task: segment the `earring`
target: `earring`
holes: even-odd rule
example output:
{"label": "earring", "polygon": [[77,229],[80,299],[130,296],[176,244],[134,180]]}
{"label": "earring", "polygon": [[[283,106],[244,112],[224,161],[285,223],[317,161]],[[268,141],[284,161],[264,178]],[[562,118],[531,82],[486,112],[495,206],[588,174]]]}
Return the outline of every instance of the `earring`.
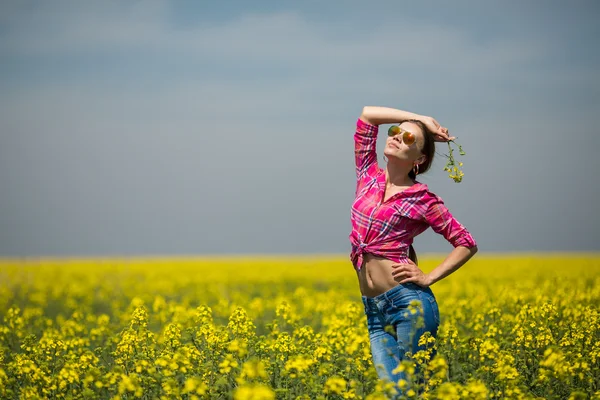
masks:
{"label": "earring", "polygon": [[415,174],[415,176],[419,174],[419,164],[414,164],[413,171]]}
{"label": "earring", "polygon": [[387,164],[388,160],[387,157],[384,155],[383,158]]}

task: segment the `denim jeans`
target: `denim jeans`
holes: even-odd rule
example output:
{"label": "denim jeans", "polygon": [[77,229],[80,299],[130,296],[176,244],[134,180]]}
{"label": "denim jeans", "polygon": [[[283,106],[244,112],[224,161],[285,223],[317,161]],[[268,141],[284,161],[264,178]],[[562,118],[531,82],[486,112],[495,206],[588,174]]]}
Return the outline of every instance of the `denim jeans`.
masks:
{"label": "denim jeans", "polygon": [[[413,283],[405,283],[397,286],[377,296],[371,298],[362,296],[367,322],[373,361],[380,379],[391,381],[397,384],[400,379],[406,379],[405,372],[392,373],[402,360],[408,359],[404,354],[409,351],[413,354],[427,346],[418,346],[419,339],[424,332],[428,331],[435,338],[440,321],[438,305],[433,293],[429,287],[423,288]],[[408,306],[414,299],[422,303],[422,313],[418,308]],[[423,319],[424,325],[417,328],[417,321],[420,315]],[[396,389],[400,395],[409,388],[405,386],[404,390]]]}

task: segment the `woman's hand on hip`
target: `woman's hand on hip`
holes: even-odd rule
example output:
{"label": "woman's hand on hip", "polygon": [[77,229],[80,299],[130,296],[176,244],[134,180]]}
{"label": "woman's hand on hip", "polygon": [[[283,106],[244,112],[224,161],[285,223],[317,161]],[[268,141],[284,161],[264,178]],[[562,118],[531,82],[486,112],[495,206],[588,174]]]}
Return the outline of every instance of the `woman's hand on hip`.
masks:
{"label": "woman's hand on hip", "polygon": [[411,282],[416,284],[422,287],[428,287],[430,284],[429,276],[421,271],[418,267],[412,260],[408,260],[408,263],[404,264],[396,264],[392,266],[393,268],[392,275],[395,281],[401,284]]}

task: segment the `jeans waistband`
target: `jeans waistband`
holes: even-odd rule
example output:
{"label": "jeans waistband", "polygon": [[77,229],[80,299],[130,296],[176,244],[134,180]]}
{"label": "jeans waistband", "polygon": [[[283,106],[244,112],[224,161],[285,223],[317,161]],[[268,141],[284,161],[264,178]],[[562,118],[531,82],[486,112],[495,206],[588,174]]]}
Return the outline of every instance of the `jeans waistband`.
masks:
{"label": "jeans waistband", "polygon": [[390,297],[394,295],[398,292],[404,290],[415,290],[430,291],[430,288],[423,288],[416,284],[410,282],[408,283],[400,284],[392,288],[385,292],[373,297],[362,296],[362,301],[365,306],[373,306],[378,304],[384,301],[390,301]]}

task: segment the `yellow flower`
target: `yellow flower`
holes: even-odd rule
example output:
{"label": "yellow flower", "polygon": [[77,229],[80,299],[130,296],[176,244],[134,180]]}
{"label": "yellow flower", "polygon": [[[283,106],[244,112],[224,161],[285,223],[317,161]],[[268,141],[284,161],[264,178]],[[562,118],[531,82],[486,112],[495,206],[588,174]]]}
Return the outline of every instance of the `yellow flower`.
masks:
{"label": "yellow flower", "polygon": [[325,384],[324,392],[328,394],[341,394],[345,391],[347,382],[343,378],[336,376],[328,378]]}
{"label": "yellow flower", "polygon": [[225,358],[219,365],[220,370],[219,368],[220,373],[225,374],[226,374],[230,373],[233,368],[237,368],[239,364],[238,363],[233,357],[231,354],[227,354]]}
{"label": "yellow flower", "polygon": [[234,392],[233,396],[234,400],[275,400],[275,392],[267,386],[260,384],[249,384],[238,387]]}
{"label": "yellow flower", "polygon": [[182,394],[189,394],[206,395],[208,387],[206,383],[201,380],[197,377],[191,376],[193,377],[188,377],[185,381],[183,391],[182,389]]}
{"label": "yellow flower", "polygon": [[313,365],[317,360],[303,356],[294,356],[287,361],[284,368],[288,373],[290,377],[294,378],[301,375]]}

